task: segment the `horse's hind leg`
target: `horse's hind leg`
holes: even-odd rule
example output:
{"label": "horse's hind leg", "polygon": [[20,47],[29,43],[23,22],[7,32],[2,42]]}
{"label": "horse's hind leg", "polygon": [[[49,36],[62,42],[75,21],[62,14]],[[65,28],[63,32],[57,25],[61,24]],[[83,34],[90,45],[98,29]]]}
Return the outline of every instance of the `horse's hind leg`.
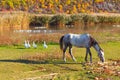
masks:
{"label": "horse's hind leg", "polygon": [[63,59],[65,63],[66,61],[66,57],[65,57],[67,46],[65,46],[63,50]]}
{"label": "horse's hind leg", "polygon": [[70,44],[69,48],[69,52],[74,62],[75,61],[76,63],[76,60],[72,53],[72,46]]}

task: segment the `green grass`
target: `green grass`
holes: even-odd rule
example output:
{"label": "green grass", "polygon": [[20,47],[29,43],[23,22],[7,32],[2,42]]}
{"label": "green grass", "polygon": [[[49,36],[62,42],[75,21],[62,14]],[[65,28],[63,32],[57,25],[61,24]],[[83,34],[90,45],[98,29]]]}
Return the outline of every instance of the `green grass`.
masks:
{"label": "green grass", "polygon": [[[62,57],[62,52],[60,49],[58,44],[48,44],[48,48],[46,49],[43,48],[41,43],[38,47],[37,49],[32,48],[28,49],[25,49],[23,45],[19,46],[1,46],[0,49],[0,78],[3,80],[19,80],[27,78],[40,77],[42,78],[36,79],[34,80],[40,80],[42,79],[44,80],[48,80],[51,78],[44,75],[48,75],[52,73],[59,73],[55,76],[54,76],[53,80],[94,80],[96,76],[97,77],[100,77],[104,79],[108,79],[117,80],[119,79],[119,76],[113,75],[115,74],[110,75],[104,72],[102,73],[94,71],[93,70],[92,68],[96,69],[101,67],[96,64],[99,60],[99,59],[97,56],[97,54],[93,48],[91,48],[91,50],[93,54],[93,65],[90,65],[84,64],[85,50],[84,48],[79,48],[73,47],[73,53],[76,59],[77,59],[77,63],[73,62],[68,53],[67,51],[66,55],[67,53],[67,62],[65,63],[63,62]],[[104,49],[106,61],[109,62],[112,60],[120,60],[120,52],[119,50],[120,46],[120,42],[106,42],[108,43],[103,43],[99,45]],[[112,63],[113,62],[109,63],[112,64]],[[120,70],[120,69],[116,69],[119,70]],[[41,57],[42,55],[42,59]]]}

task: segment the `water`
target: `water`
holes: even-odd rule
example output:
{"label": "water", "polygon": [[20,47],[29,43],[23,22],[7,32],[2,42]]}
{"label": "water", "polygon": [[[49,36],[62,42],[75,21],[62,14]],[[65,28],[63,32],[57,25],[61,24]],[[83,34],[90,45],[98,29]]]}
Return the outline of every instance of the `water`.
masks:
{"label": "water", "polygon": [[96,31],[96,32],[101,30],[106,31],[110,31],[114,29],[120,29],[120,25],[115,24],[111,25],[113,24],[99,24],[98,26],[98,24],[94,26],[85,26],[87,27],[79,26],[80,27],[76,26],[68,26],[60,28],[54,27],[55,28],[50,28],[46,29],[45,27],[34,27],[34,30],[33,28],[29,30],[14,30],[14,32],[21,33],[60,33],[73,30],[74,32],[74,30],[77,31]]}
{"label": "water", "polygon": [[14,30],[14,32],[21,33],[54,33],[65,32],[65,30]]}

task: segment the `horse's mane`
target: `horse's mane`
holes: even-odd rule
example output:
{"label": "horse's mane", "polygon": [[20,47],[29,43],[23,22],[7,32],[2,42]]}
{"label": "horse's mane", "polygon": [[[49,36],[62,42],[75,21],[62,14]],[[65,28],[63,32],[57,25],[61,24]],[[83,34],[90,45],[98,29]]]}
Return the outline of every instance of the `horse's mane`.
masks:
{"label": "horse's mane", "polygon": [[96,45],[96,43],[99,47],[101,51],[102,50],[98,43],[94,38],[90,36],[90,47]]}
{"label": "horse's mane", "polygon": [[90,46],[92,46],[96,44],[98,44],[98,43],[94,38],[90,36]]}

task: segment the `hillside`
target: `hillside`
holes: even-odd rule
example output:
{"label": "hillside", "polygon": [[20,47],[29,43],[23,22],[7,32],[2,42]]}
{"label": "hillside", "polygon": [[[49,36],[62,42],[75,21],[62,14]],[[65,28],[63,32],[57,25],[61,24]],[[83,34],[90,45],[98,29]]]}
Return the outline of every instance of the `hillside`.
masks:
{"label": "hillside", "polygon": [[120,13],[120,0],[0,0],[0,11],[27,11],[31,13],[36,13],[49,14],[64,13],[68,14],[79,13],[103,13],[101,12],[110,13]]}

